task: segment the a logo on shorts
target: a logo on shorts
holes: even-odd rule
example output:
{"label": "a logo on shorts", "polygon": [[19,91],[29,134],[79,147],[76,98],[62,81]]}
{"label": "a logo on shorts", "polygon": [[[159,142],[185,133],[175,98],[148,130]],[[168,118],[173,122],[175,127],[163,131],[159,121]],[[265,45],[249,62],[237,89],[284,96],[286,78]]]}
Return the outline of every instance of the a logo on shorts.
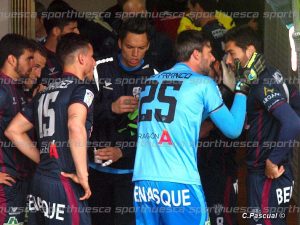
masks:
{"label": "a logo on shorts", "polygon": [[213,206],[215,214],[217,215],[215,216],[220,216],[222,214],[224,206],[223,208],[223,205],[218,203],[219,204],[216,204]]}
{"label": "a logo on shorts", "polygon": [[9,216],[15,216],[21,214],[21,211],[20,213],[21,209],[19,211],[18,207],[9,207],[9,211],[8,212]]}
{"label": "a logo on shorts", "polygon": [[24,223],[23,222],[19,223],[16,217],[10,217],[7,223],[2,224],[5,225],[23,225]]}

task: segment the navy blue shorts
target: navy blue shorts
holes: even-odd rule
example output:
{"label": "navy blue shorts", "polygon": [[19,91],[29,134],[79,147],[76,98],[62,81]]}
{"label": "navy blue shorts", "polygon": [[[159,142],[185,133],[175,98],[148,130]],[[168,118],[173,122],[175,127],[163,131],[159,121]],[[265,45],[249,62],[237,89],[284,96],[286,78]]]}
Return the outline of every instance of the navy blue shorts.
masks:
{"label": "navy blue shorts", "polygon": [[29,183],[26,181],[16,181],[18,182],[14,183],[12,187],[0,184],[0,224],[23,224],[25,219],[26,198],[28,193]]}
{"label": "navy blue shorts", "polygon": [[249,224],[252,225],[260,224],[265,225],[287,225],[286,218],[288,209],[292,195],[294,181],[293,180],[293,176],[291,168],[285,167],[285,172],[282,176],[276,179],[269,179],[262,173],[248,173],[247,180],[247,191],[249,208],[250,212],[241,214],[244,219],[249,219]]}
{"label": "navy blue shorts", "polygon": [[205,197],[207,202],[210,220],[212,225],[237,225],[237,216],[238,214],[234,212],[235,207],[237,207],[238,187],[238,181],[236,176],[232,176],[221,174],[221,170],[219,173],[212,173],[207,170],[208,174],[204,177],[202,172],[201,175],[201,180]]}
{"label": "navy blue shorts", "polygon": [[91,222],[89,209],[87,205],[87,201],[80,201],[79,199],[84,193],[81,187],[69,179],[62,176],[58,178],[42,175],[36,172],[31,183],[28,200],[29,214],[28,223],[31,225],[41,225],[45,224],[50,225],[90,225]]}

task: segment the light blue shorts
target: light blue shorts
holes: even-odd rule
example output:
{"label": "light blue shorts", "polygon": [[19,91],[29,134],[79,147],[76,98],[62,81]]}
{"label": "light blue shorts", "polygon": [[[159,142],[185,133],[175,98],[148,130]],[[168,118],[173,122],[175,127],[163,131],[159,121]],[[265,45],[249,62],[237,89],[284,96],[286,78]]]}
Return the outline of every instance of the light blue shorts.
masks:
{"label": "light blue shorts", "polygon": [[149,181],[136,181],[134,189],[134,202],[136,213],[136,225],[181,225],[185,224],[194,225],[209,225],[210,223],[205,199],[202,186],[196,185],[192,185],[169,182]]}

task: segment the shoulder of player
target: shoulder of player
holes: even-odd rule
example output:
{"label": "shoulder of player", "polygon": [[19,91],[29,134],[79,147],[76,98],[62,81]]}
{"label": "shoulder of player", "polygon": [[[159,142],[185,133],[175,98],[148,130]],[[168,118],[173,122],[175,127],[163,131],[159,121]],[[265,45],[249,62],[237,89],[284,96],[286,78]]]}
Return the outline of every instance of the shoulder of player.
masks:
{"label": "shoulder of player", "polygon": [[268,65],[264,72],[261,74],[259,80],[258,84],[254,84],[249,95],[259,96],[263,95],[265,96],[271,93],[271,94],[276,92],[277,93],[285,94],[285,89],[283,84],[285,83],[285,78],[277,68]]}
{"label": "shoulder of player", "polygon": [[1,82],[0,85],[0,95],[10,95],[11,89],[10,85],[11,86],[9,83]]}
{"label": "shoulder of player", "polygon": [[154,66],[150,63],[149,64],[146,60],[144,63],[139,70],[139,71],[143,71],[143,73],[147,74],[145,75],[149,75],[158,74],[159,72],[159,70]]}
{"label": "shoulder of player", "polygon": [[282,84],[285,80],[285,78],[280,71],[276,68],[272,66],[268,65],[264,71],[262,73],[259,78],[259,85],[266,85],[270,86]]}
{"label": "shoulder of player", "polygon": [[8,85],[2,84],[0,84],[0,105],[2,109],[3,105],[5,107],[11,104],[12,103],[8,103],[11,101],[12,97],[10,90],[8,90]]}
{"label": "shoulder of player", "polygon": [[109,56],[111,57],[101,58],[96,60],[96,66],[97,68],[102,67],[109,66],[115,63],[117,59],[116,58],[115,56]]}

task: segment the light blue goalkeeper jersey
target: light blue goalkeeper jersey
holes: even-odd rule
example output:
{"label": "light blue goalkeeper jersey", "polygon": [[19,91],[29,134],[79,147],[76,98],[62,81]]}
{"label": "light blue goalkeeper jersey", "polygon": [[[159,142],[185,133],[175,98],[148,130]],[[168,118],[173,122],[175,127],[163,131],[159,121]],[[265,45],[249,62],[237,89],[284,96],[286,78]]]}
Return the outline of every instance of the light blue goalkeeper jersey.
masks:
{"label": "light blue goalkeeper jersey", "polygon": [[151,77],[142,91],[140,97],[138,132],[138,140],[133,179],[133,181],[141,180],[164,181],[200,185],[200,178],[197,167],[197,147],[199,138],[201,121],[205,119],[211,112],[219,108],[223,105],[223,101],[217,85],[210,77],[198,74],[192,71],[186,64],[178,63],[171,69]]}

